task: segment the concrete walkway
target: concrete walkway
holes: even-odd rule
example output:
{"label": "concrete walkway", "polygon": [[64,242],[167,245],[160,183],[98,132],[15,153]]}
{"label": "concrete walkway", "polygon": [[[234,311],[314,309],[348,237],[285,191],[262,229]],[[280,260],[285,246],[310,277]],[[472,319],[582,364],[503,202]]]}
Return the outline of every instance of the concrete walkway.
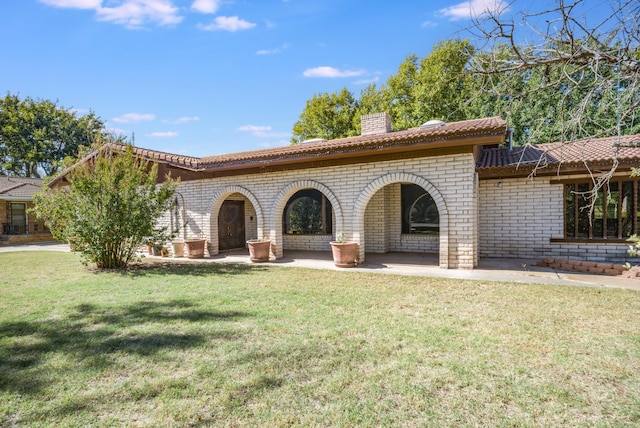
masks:
{"label": "concrete walkway", "polygon": [[[538,260],[530,259],[480,259],[478,268],[471,270],[439,269],[437,256],[409,253],[368,254],[366,262],[354,268],[342,269],[334,266],[331,253],[328,249],[326,252],[297,251],[286,251],[284,258],[267,262],[262,265],[287,266],[341,271],[404,275],[412,275],[482,281],[501,281],[525,283],[535,283],[571,286],[603,287],[632,289],[640,291],[640,280],[610,276],[561,271],[535,265]],[[69,251],[69,245],[54,242],[43,242],[30,244],[9,246],[0,244],[0,253],[11,251]],[[247,250],[238,250],[224,253],[214,257],[190,260],[194,262],[232,263],[251,264]],[[187,261],[184,258],[164,260]],[[144,256],[156,259],[160,257]]]}

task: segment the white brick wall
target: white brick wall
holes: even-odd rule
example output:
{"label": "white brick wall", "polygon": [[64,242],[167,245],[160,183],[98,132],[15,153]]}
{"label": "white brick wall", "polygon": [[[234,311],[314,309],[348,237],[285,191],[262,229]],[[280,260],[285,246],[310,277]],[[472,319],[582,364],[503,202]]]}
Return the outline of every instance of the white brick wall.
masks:
{"label": "white brick wall", "polygon": [[627,245],[619,243],[586,243],[550,242],[551,238],[564,238],[563,184],[551,184],[550,178],[540,177],[532,179],[523,178],[498,180],[480,180],[479,207],[479,256],[484,257],[503,257],[526,258],[558,257],[572,259],[596,261],[622,261],[627,259]]}
{"label": "white brick wall", "polygon": [[[440,253],[440,267],[471,268],[477,264],[477,249],[476,198],[474,187],[475,170],[473,155],[463,154],[389,161],[298,170],[234,176],[194,181],[183,181],[178,190],[185,197],[188,237],[205,237],[209,242],[209,253],[218,254],[217,213],[224,199],[243,195],[246,206],[252,207],[257,223],[246,228],[260,238],[271,238],[276,257],[282,257],[285,248],[317,249],[320,244],[309,242],[302,246],[282,234],[282,212],[287,201],[297,191],[306,187],[320,190],[332,203],[335,218],[333,230],[344,233],[346,239],[353,239],[361,244],[361,261],[365,256],[365,249],[387,251],[427,251]],[[413,182],[427,189],[438,205],[441,217],[440,222],[441,238],[404,236],[400,232],[400,219],[399,184],[403,182]],[[379,198],[386,199],[386,211],[379,226],[370,229],[366,225],[381,215]],[[381,196],[375,195],[382,189]]]}

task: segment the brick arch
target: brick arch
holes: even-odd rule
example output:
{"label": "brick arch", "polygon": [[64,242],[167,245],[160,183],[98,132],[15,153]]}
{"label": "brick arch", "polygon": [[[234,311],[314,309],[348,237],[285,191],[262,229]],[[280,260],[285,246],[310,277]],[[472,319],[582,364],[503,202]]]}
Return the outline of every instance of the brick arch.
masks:
{"label": "brick arch", "polygon": [[354,234],[353,239],[359,243],[360,247],[360,260],[364,262],[365,256],[365,228],[364,221],[366,208],[370,200],[376,192],[390,184],[397,183],[410,183],[418,185],[427,191],[434,201],[438,209],[440,221],[439,244],[439,266],[442,268],[449,268],[449,213],[444,198],[435,186],[426,179],[417,175],[400,172],[395,173],[390,173],[380,177],[369,183],[360,193],[354,204]]}
{"label": "brick arch", "polygon": [[263,238],[265,220],[263,211],[257,199],[252,192],[245,188],[240,186],[232,185],[220,189],[213,194],[208,211],[210,219],[210,223],[209,250],[211,255],[215,255],[219,253],[219,246],[218,215],[221,207],[226,198],[232,194],[237,193],[244,195],[251,203],[256,213],[257,227],[258,238]]}
{"label": "brick arch", "polygon": [[332,206],[336,220],[335,230],[342,230],[344,226],[344,218],[342,209],[338,200],[332,191],[327,187],[321,183],[311,180],[300,180],[287,184],[278,194],[275,199],[275,204],[273,209],[271,218],[273,222],[270,228],[270,238],[275,245],[274,252],[277,258],[283,257],[283,245],[282,216],[286,205],[291,196],[296,192],[303,189],[314,189],[320,191],[328,199]]}

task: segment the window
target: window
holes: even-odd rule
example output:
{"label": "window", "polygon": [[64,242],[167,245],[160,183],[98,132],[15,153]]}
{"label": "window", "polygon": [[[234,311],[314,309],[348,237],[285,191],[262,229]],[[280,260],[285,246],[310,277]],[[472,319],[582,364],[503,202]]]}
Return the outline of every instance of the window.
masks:
{"label": "window", "polygon": [[420,186],[413,184],[401,184],[401,190],[402,212],[402,233],[407,234],[439,234],[439,213],[436,204],[430,195]]}
{"label": "window", "polygon": [[598,190],[591,218],[589,214],[593,184],[589,182],[581,182],[565,184],[564,194],[565,204],[565,237],[569,239],[625,239],[638,232],[638,201],[640,197],[638,181],[631,181],[611,180],[608,185]]}
{"label": "window", "polygon": [[283,228],[285,234],[299,234],[303,235],[324,234],[332,234],[332,205],[320,191],[313,189],[304,189],[294,194],[288,201],[283,214]]}

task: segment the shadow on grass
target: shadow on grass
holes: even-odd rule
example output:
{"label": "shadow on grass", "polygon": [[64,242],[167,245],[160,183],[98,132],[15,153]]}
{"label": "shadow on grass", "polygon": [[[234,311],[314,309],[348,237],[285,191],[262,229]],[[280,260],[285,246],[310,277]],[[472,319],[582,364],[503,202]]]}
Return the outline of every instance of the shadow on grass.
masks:
{"label": "shadow on grass", "polygon": [[56,356],[62,355],[66,361],[66,365],[74,370],[103,370],[117,363],[116,355],[126,354],[147,357],[168,349],[187,349],[199,346],[212,339],[232,340],[238,334],[229,330],[218,330],[214,333],[200,334],[188,334],[169,331],[153,331],[141,333],[136,331],[147,330],[146,324],[180,321],[192,323],[216,323],[235,320],[250,316],[249,314],[235,311],[214,311],[198,309],[194,304],[182,299],[166,302],[150,302],[144,301],[121,308],[100,308],[90,304],[82,304],[75,307],[75,312],[65,317],[51,320],[11,322],[0,323],[0,337],[6,345],[0,346],[0,390],[11,390],[21,393],[36,393],[53,381],[57,375],[46,368]]}
{"label": "shadow on grass", "polygon": [[139,263],[133,264],[125,270],[120,271],[121,274],[128,276],[141,276],[163,274],[183,276],[240,275],[267,271],[269,267],[260,265],[229,263],[206,262],[172,261],[150,260],[145,260]]}

